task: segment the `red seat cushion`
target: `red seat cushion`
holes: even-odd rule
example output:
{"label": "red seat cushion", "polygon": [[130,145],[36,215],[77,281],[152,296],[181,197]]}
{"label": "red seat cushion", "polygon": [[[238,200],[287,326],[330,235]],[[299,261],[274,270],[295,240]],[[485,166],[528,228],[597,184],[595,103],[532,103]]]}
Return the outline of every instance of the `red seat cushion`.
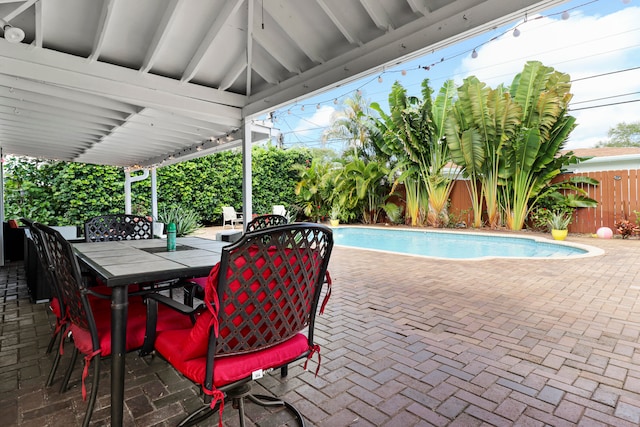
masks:
{"label": "red seat cushion", "polygon": [[[143,303],[141,297],[133,297],[129,299],[127,324],[126,351],[134,350],[141,347],[144,341],[146,325],[146,307]],[[111,354],[111,323],[110,300],[97,299],[91,303],[99,338],[100,353],[103,357]],[[74,342],[77,348],[84,354],[92,354],[93,348],[90,332],[72,323],[70,328],[72,333]]]}
{"label": "red seat cushion", "polygon": [[58,298],[54,297],[53,297],[50,302],[49,307],[58,320],[59,319],[63,316],[62,315],[60,305]]}
{"label": "red seat cushion", "polygon": [[[302,334],[298,334],[283,343],[255,352],[232,356],[216,357],[214,367],[214,387],[219,388],[225,385],[250,376],[252,372],[262,369],[276,368],[293,361],[309,350],[307,337]],[[155,345],[157,351],[172,365],[185,376],[196,383],[202,385],[204,381],[206,366],[206,339],[200,341],[204,343],[204,354],[198,357],[186,358],[186,351],[189,347],[190,335],[191,330],[173,330],[158,333]]]}
{"label": "red seat cushion", "polygon": [[[207,278],[205,301],[209,309],[202,312],[198,317],[193,327],[177,330],[158,332],[155,344],[156,350],[172,365],[185,376],[195,382],[202,385],[204,381],[209,334],[212,327],[217,326],[215,317],[217,312],[214,306],[219,304],[216,288],[221,264],[216,264]],[[309,350],[308,338],[304,335],[299,333],[287,340],[253,352],[227,356],[216,357],[214,365],[214,387],[218,388],[225,385],[250,376],[253,371],[274,368],[284,365],[298,358]],[[228,285],[230,289],[237,290],[240,284],[236,280]],[[235,261],[240,268],[246,262],[244,258],[240,258]],[[254,260],[255,265],[259,267],[265,263],[264,259]],[[225,336],[230,331],[220,330],[220,335]],[[254,255],[256,250],[252,247],[249,251],[250,255]],[[279,266],[283,260],[278,258],[275,266]],[[270,272],[265,270],[262,274],[266,277]],[[196,283],[200,282],[205,278],[197,278]],[[244,278],[250,279],[248,275]]]}

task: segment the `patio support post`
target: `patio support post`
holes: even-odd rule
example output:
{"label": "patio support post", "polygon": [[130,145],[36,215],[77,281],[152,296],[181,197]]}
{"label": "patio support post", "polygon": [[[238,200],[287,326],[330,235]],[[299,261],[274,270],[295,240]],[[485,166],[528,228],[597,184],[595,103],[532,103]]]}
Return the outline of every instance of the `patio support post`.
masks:
{"label": "patio support post", "polygon": [[125,192],[125,214],[131,214],[131,178],[130,171],[127,169],[124,170],[125,180],[125,184],[124,188]]}
{"label": "patio support post", "polygon": [[147,179],[149,175],[149,169],[142,169],[143,173],[141,175],[131,176],[131,172],[127,169],[124,170],[125,176],[125,214],[132,214],[131,191],[131,184],[134,182],[141,181]]}
{"label": "patio support post", "polygon": [[251,220],[252,214],[252,166],[251,162],[252,156],[251,148],[252,144],[251,137],[251,126],[250,121],[244,118],[242,127],[244,134],[242,147],[243,175],[242,183],[243,215],[243,230],[245,230],[247,223]]}
{"label": "patio support post", "polygon": [[154,166],[151,169],[151,201],[152,205],[151,205],[153,221],[156,222],[158,219],[157,193],[157,170]]}
{"label": "patio support post", "polygon": [[[4,224],[5,219],[4,200],[4,162],[5,158],[1,146],[0,147],[0,223]],[[5,266],[4,240],[5,239],[4,232],[4,225],[0,229],[0,266]]]}

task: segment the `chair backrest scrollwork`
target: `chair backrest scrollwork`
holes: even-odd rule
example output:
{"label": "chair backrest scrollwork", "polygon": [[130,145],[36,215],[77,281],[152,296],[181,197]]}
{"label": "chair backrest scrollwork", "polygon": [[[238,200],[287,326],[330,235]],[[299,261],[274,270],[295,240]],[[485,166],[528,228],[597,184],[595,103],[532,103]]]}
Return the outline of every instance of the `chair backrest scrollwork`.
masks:
{"label": "chair backrest scrollwork", "polygon": [[71,323],[91,332],[94,342],[94,346],[98,347],[97,336],[97,331],[93,317],[93,313],[88,309],[89,304],[85,286],[82,280],[80,269],[75,254],[71,245],[58,231],[35,222],[34,226],[40,233],[45,251],[51,275],[55,277],[55,281],[66,307],[66,312]]}
{"label": "chair backrest scrollwork", "polygon": [[126,214],[115,214],[94,217],[85,222],[85,242],[102,242],[109,241],[130,240],[153,239],[153,221],[146,217]]}
{"label": "chair backrest scrollwork", "polygon": [[271,214],[267,214],[253,218],[247,225],[246,232],[251,232],[264,229],[270,227],[288,224],[287,218],[281,215]]}
{"label": "chair backrest scrollwork", "polygon": [[216,302],[219,333],[215,344],[215,356],[247,353],[269,347],[285,341],[300,332],[306,330],[309,343],[313,343],[313,327],[326,271],[333,245],[332,231],[324,225],[308,223],[293,223],[244,234],[240,240],[224,249],[217,273],[213,269],[209,282],[205,291],[205,299],[212,303]]}

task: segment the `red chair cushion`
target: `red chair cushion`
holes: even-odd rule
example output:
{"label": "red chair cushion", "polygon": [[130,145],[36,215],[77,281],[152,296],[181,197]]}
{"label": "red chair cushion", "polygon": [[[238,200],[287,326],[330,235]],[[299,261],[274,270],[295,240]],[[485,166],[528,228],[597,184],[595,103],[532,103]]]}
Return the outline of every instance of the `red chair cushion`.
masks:
{"label": "red chair cushion", "polygon": [[59,319],[63,316],[62,315],[61,310],[58,298],[54,297],[53,297],[50,302],[49,307],[58,320]]}
{"label": "red chair cushion", "polygon": [[[252,372],[262,369],[276,368],[293,361],[309,350],[307,337],[302,334],[298,334],[284,342],[260,351],[233,356],[219,357],[215,358],[214,381],[214,387],[219,388],[230,383],[250,376]],[[191,337],[190,330],[173,330],[158,333],[155,345],[157,351],[172,365],[185,376],[194,382],[201,385],[204,383],[206,364],[206,339],[201,340],[204,344],[204,356],[189,358],[185,357],[187,347]],[[204,313],[200,318],[204,318]]]}
{"label": "red chair cushion", "polygon": [[156,331],[158,332],[163,331],[188,329],[194,326],[190,317],[182,314],[169,307],[162,304],[158,304],[158,314],[156,326]]}
{"label": "red chair cushion", "polygon": [[[141,347],[144,341],[146,325],[146,307],[142,301],[142,297],[133,297],[129,299],[127,324],[126,351],[134,350]],[[110,300],[104,300],[96,298],[91,303],[99,338],[100,353],[103,357],[111,354],[111,327]],[[74,324],[72,324],[70,328],[76,347],[84,354],[92,354],[93,348],[90,332]]]}

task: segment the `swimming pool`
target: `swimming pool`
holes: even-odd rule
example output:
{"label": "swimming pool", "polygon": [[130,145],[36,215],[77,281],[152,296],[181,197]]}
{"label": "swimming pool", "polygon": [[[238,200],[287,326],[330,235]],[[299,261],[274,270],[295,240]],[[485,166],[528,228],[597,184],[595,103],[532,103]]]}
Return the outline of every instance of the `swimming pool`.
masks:
{"label": "swimming pool", "polygon": [[428,257],[465,260],[474,259],[499,258],[573,258],[599,255],[604,252],[600,249],[584,245],[555,242],[535,237],[513,236],[498,236],[479,233],[435,231],[395,228],[391,229],[372,227],[342,227],[333,228],[335,245]]}

